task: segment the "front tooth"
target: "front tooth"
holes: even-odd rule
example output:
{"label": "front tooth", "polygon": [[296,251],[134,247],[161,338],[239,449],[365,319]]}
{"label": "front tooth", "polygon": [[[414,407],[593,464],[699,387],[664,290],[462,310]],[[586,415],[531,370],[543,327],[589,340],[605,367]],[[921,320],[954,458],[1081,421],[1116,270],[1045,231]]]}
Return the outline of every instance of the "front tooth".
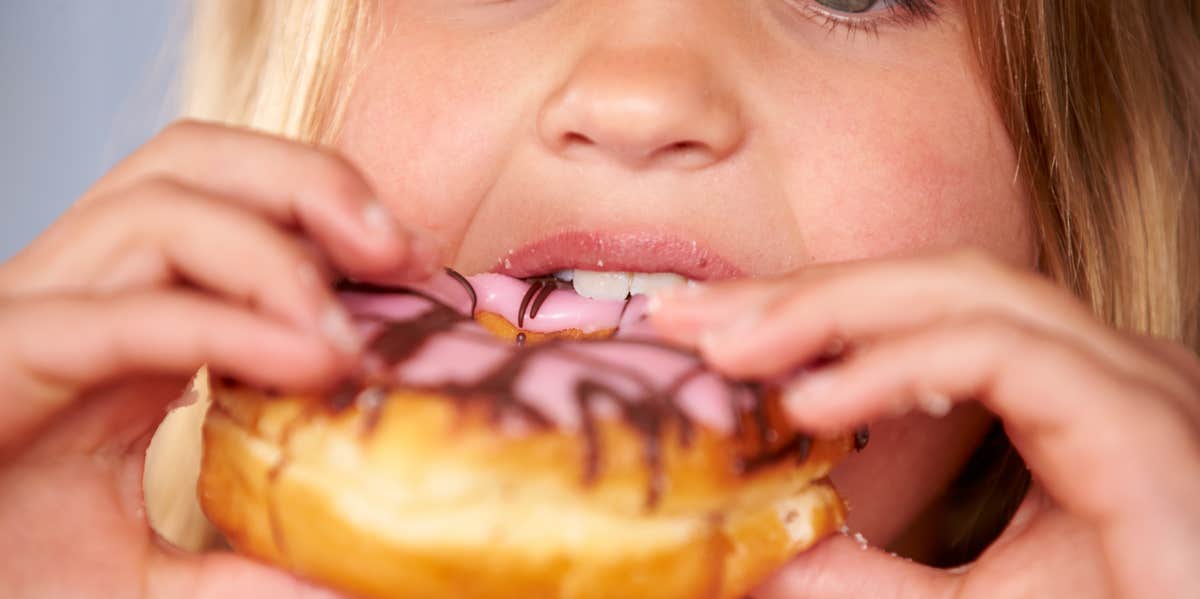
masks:
{"label": "front tooth", "polygon": [[575,290],[579,295],[593,299],[604,300],[623,300],[629,295],[633,277],[630,272],[603,272],[579,270],[575,270],[573,278],[573,285]]}
{"label": "front tooth", "polygon": [[681,275],[673,273],[636,273],[633,276],[630,288],[630,294],[646,294],[656,290],[674,286],[686,284],[688,280]]}

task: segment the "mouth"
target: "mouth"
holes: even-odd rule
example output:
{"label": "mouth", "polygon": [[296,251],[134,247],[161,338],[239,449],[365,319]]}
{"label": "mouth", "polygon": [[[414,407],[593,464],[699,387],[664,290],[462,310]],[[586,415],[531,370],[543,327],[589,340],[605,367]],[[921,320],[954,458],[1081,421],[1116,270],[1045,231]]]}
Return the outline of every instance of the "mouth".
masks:
{"label": "mouth", "polygon": [[582,297],[596,300],[619,301],[667,287],[704,281],[737,278],[744,274],[739,268],[694,238],[690,239],[657,232],[634,232],[614,233],[571,231],[547,237],[508,251],[497,258],[491,272],[529,281],[555,282],[556,286],[570,288]]}
{"label": "mouth", "polygon": [[[739,277],[743,271],[696,240],[655,233],[602,233],[577,231],[557,234],[502,253],[490,271],[463,277],[453,270],[411,287],[475,318],[497,317],[511,324],[517,332],[540,334],[571,332],[583,336],[655,336],[647,319],[647,296],[662,288]],[[387,295],[366,286],[345,286],[352,312],[379,317],[397,316]]]}

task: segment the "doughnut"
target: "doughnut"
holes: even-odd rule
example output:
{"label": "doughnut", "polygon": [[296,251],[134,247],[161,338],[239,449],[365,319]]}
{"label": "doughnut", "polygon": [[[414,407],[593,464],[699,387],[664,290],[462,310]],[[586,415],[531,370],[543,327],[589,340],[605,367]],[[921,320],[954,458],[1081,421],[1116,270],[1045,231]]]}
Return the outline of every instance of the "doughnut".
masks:
{"label": "doughnut", "polygon": [[354,596],[408,599],[441,598],[740,598],[797,553],[842,526],[846,508],[826,476],[837,461],[866,442],[862,432],[817,439],[792,428],[784,417],[777,388],[765,383],[731,381],[707,369],[696,355],[653,338],[641,296],[619,302],[587,300],[551,280],[525,281],[493,274],[465,277],[449,271],[429,282],[399,289],[346,283],[341,294],[369,341],[359,368],[334,390],[324,395],[289,395],[252,389],[227,379],[217,382],[203,430],[204,447],[197,496],[207,517],[235,550]]}

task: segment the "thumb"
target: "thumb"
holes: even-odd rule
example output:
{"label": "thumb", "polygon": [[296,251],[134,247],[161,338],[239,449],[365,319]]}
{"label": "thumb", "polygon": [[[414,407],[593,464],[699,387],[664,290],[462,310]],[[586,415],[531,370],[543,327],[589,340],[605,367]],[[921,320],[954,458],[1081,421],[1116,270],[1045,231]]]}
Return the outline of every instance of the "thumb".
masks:
{"label": "thumb", "polygon": [[935,599],[955,596],[959,586],[960,574],[921,565],[874,548],[869,548],[843,534],[828,538],[812,549],[800,555],[765,584],[750,595],[751,599]]}
{"label": "thumb", "polygon": [[148,578],[149,596],[197,599],[242,599],[266,597],[294,599],[351,599],[343,595],[298,578],[282,570],[229,553],[219,552],[196,555],[181,555],[168,551],[156,555],[152,563],[153,568]]}
{"label": "thumb", "polygon": [[265,387],[318,388],[335,379],[345,365],[331,349],[309,332],[299,331],[249,309],[197,293],[178,290],[150,290],[111,296],[46,297],[0,302],[0,454],[8,447],[20,447],[24,438],[39,433],[46,422],[66,411],[84,392],[122,381],[136,374],[175,375],[176,381],[192,374],[204,363],[249,383]]}

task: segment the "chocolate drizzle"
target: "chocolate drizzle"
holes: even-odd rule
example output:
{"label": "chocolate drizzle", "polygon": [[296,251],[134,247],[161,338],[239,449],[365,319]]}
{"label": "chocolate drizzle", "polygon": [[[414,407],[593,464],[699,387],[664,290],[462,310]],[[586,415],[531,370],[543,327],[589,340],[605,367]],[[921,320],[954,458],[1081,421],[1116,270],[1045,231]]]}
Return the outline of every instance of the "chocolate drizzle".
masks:
{"label": "chocolate drizzle", "polygon": [[444,271],[457,282],[462,285],[469,295],[470,299],[470,315],[474,316],[477,310],[478,298],[476,291],[473,286],[462,274],[451,268],[446,267]]}
{"label": "chocolate drizzle", "polygon": [[[542,355],[563,359],[582,367],[570,387],[584,445],[583,482],[594,483],[603,470],[604,449],[599,427],[601,407],[614,407],[622,419],[642,440],[641,457],[648,472],[647,509],[655,507],[665,490],[663,447],[667,433],[675,432],[682,447],[692,445],[696,426],[679,401],[684,389],[699,376],[711,375],[691,352],[650,340],[630,338],[567,341],[554,339],[526,347],[526,333],[518,332],[515,343],[523,348],[506,352],[500,360],[470,382],[443,381],[426,385],[393,379],[404,363],[415,358],[428,343],[444,334],[482,343],[496,343],[489,334],[458,326],[472,319],[430,296],[411,289],[349,283],[338,286],[342,290],[369,294],[380,293],[416,295],[430,301],[430,308],[417,318],[398,322],[381,321],[382,327],[368,345],[367,354],[383,366],[351,383],[355,389],[367,389],[351,400],[344,389],[328,397],[326,404],[337,412],[356,403],[367,415],[363,432],[368,435],[378,421],[381,406],[380,389],[397,384],[446,396],[458,402],[485,402],[487,413],[494,422],[511,417],[536,428],[551,428],[555,422],[523,394],[518,380]],[[739,449],[732,468],[746,475],[790,457],[802,463],[812,448],[812,438],[780,426],[778,395],[760,385],[719,379],[725,387]],[[630,348],[647,346],[696,359],[697,363],[663,386],[657,386],[637,369],[605,359],[604,354],[586,351],[597,344],[627,344]],[[561,282],[543,279],[534,281],[520,303],[517,326],[523,327],[526,313],[532,318]],[[473,315],[478,295],[468,280],[450,269],[446,271],[471,295]],[[855,435],[856,448],[865,444],[865,435]]]}
{"label": "chocolate drizzle", "polygon": [[870,437],[870,433],[868,428],[864,426],[858,429],[854,433],[854,447],[855,451],[861,451],[868,445]]}
{"label": "chocolate drizzle", "polygon": [[[517,328],[523,328],[526,316],[530,319],[535,319],[543,304],[553,292],[563,287],[563,282],[553,277],[532,279],[530,286],[522,298],[517,312]],[[470,288],[471,295],[475,298],[475,291],[468,281],[460,275],[456,279]],[[475,308],[472,308],[472,316]]]}
{"label": "chocolate drizzle", "polygon": [[530,306],[530,318],[535,319],[543,304],[555,290],[559,288],[561,282],[556,279],[552,279],[549,283],[544,283],[541,290]]}

